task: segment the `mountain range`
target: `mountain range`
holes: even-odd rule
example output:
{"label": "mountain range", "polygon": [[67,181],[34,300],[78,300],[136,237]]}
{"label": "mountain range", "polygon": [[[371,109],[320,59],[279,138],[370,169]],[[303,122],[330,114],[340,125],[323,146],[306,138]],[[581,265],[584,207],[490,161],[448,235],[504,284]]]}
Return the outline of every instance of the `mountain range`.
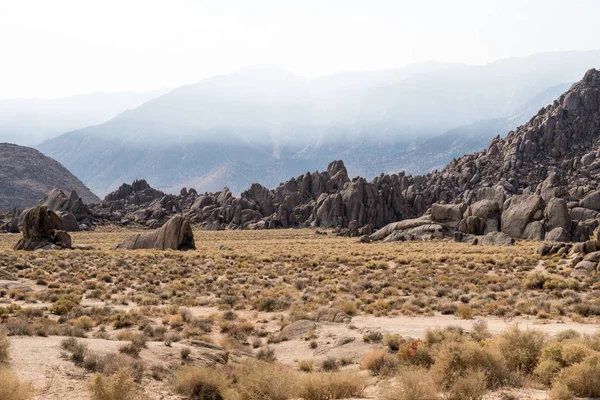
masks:
{"label": "mountain range", "polygon": [[192,85],[179,87],[103,123],[72,131],[38,145],[39,150],[63,164],[96,193],[102,195],[129,181],[144,177],[157,189],[174,192],[185,186],[202,191],[216,191],[227,185],[234,193],[240,193],[255,181],[271,188],[288,178],[313,169],[324,169],[331,159],[345,159],[349,174],[370,178],[384,172],[408,171],[414,173],[423,173],[442,166],[460,155],[481,149],[492,138],[516,127],[584,74],[586,70],[600,63],[600,51],[537,54],[529,57],[507,59],[480,66],[458,64],[424,63],[389,71],[344,73],[313,79],[298,77],[282,69],[269,66],[246,68],[229,75],[214,76]]}
{"label": "mountain range", "polygon": [[135,108],[146,102],[163,94],[167,90],[158,90],[142,92],[117,92],[95,93],[87,95],[80,95],[48,100],[32,98],[18,99],[0,99],[0,142],[8,142],[21,145],[35,145],[69,131],[105,122],[126,110]]}

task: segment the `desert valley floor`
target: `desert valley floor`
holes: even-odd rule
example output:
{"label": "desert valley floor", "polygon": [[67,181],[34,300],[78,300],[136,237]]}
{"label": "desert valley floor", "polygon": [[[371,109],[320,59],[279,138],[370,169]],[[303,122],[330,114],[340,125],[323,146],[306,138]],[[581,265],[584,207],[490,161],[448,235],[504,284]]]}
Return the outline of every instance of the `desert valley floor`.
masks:
{"label": "desert valley floor", "polygon": [[[127,230],[72,233],[73,244],[95,249],[81,250],[20,252],[10,250],[21,235],[0,234],[0,314],[10,343],[7,365],[22,382],[31,382],[35,399],[89,399],[104,386],[121,385],[122,399],[219,399],[354,398],[427,399],[432,397],[402,397],[408,383],[436,382],[451,400],[485,387],[485,399],[547,399],[553,384],[552,399],[560,399],[560,389],[579,390],[575,369],[584,358],[568,361],[549,356],[559,347],[566,353],[594,358],[600,348],[600,285],[593,276],[580,281],[569,277],[568,262],[558,257],[542,259],[534,253],[539,243],[523,241],[512,247],[475,246],[443,240],[424,242],[358,243],[357,239],[337,237],[330,232],[305,229],[252,231],[194,231],[197,250],[182,252],[111,250],[133,231]],[[466,366],[448,361],[454,345],[458,354],[473,354]],[[120,383],[102,381],[123,371],[127,372]],[[203,389],[193,385],[194,379],[211,381]]]}

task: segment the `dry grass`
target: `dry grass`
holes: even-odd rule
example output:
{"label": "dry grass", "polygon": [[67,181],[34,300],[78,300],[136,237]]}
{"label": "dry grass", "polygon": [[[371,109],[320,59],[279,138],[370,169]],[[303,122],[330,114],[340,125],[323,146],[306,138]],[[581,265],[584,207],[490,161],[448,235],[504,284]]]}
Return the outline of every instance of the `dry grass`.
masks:
{"label": "dry grass", "polygon": [[300,398],[307,400],[321,400],[340,399],[356,397],[361,397],[367,385],[367,380],[365,376],[355,372],[345,371],[337,372],[323,372],[306,374],[300,378]]}
{"label": "dry grass", "polygon": [[223,399],[229,383],[227,378],[223,372],[215,368],[205,368],[190,366],[183,366],[175,375],[175,380],[174,387],[176,392],[192,399],[203,400],[218,400]]}
{"label": "dry grass", "polygon": [[143,400],[147,398],[142,391],[137,385],[127,369],[118,370],[115,374],[109,376],[98,373],[92,376],[88,384],[88,390],[91,400]]}
{"label": "dry grass", "polygon": [[[367,384],[369,372],[378,376],[370,381],[391,381],[389,387],[400,390],[380,392],[383,399],[422,400],[436,397],[478,399],[482,392],[529,379],[552,390],[551,398],[559,400],[595,390],[594,376],[599,376],[593,356],[600,350],[600,335],[583,336],[567,332],[552,339],[534,330],[521,330],[516,327],[492,338],[484,321],[475,321],[469,334],[458,328],[432,329],[420,340],[366,331],[362,345],[377,349],[362,359],[363,371],[357,372],[334,358],[301,361],[292,368],[278,364],[274,351],[276,329],[299,319],[310,319],[320,307],[336,307],[352,315],[396,316],[401,315],[424,317],[451,313],[458,319],[525,316],[595,322],[600,314],[600,305],[593,279],[574,280],[563,260],[544,260],[548,268],[540,273],[534,243],[524,242],[512,247],[483,247],[446,241],[358,244],[355,239],[316,234],[311,230],[195,232],[198,249],[190,252],[116,251],[110,249],[133,232],[129,231],[74,233],[74,243],[93,243],[98,250],[26,253],[9,250],[19,236],[0,234],[0,268],[37,287],[32,291],[0,291],[0,315],[10,335],[69,336],[64,348],[84,373],[97,372],[90,384],[91,393],[102,395],[123,386],[118,395],[139,396],[136,384],[145,380],[143,361],[146,341],[175,347],[176,363],[194,364],[202,355],[198,349],[190,353],[188,347],[195,341],[222,345],[227,367],[208,370],[191,366],[180,369],[173,387],[184,396],[211,399],[227,394],[243,400],[304,398],[317,400],[361,395]],[[101,354],[90,351],[74,337],[128,341],[120,347],[125,354]],[[326,349],[325,339],[318,331],[308,333],[301,344],[308,351]],[[8,340],[0,334],[0,363],[8,360]],[[198,314],[198,310],[210,307],[211,315]],[[169,374],[153,374],[168,383]],[[251,357],[269,362],[246,361]]]}
{"label": "dry grass", "polygon": [[426,368],[419,368],[409,367],[400,370],[395,380],[383,386],[380,390],[379,397],[383,400],[435,400],[439,398],[439,394],[436,383],[431,373]]}
{"label": "dry grass", "polygon": [[9,352],[10,346],[10,342],[8,336],[8,329],[4,326],[0,326],[0,364],[5,364],[9,362],[10,358]]}
{"label": "dry grass", "polygon": [[15,375],[5,368],[0,368],[0,400],[28,400],[33,398],[33,394],[34,392],[32,386],[28,383],[24,383],[18,379]]}

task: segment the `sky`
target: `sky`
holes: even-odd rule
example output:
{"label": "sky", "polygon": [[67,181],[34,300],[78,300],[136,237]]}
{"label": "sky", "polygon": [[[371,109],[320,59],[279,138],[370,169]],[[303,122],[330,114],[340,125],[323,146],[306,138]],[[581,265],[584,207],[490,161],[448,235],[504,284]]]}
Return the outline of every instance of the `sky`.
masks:
{"label": "sky", "polygon": [[192,83],[213,75],[230,73],[241,67],[262,64],[278,65],[300,76],[312,77],[350,70],[374,70],[396,68],[420,61],[460,62],[471,64],[483,64],[497,59],[553,51],[600,49],[599,1],[593,0],[411,0],[216,0],[212,1],[174,0],[0,0],[0,98],[18,98],[25,97],[54,98],[100,91],[152,90]]}

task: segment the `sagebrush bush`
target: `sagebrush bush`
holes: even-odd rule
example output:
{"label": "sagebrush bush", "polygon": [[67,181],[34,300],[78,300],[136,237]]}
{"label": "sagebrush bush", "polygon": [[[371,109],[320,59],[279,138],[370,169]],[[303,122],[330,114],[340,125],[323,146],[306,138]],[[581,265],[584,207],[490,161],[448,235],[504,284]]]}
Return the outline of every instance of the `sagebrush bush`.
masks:
{"label": "sagebrush bush", "polygon": [[380,389],[379,396],[382,400],[434,400],[439,398],[439,395],[436,383],[431,374],[427,369],[420,367],[407,367],[401,369],[393,382],[388,383]]}
{"label": "sagebrush bush", "polygon": [[373,350],[366,354],[363,358],[361,363],[361,367],[370,371],[374,375],[381,375],[388,376],[394,374],[396,371],[398,366],[398,362],[396,358],[386,350]]}
{"label": "sagebrush bush", "polygon": [[589,356],[579,363],[573,365],[563,370],[558,377],[556,382],[565,386],[576,396],[585,397],[600,397],[600,354],[596,353]]}
{"label": "sagebrush bush", "polygon": [[446,400],[481,400],[487,391],[487,383],[486,374],[482,371],[470,371],[464,375],[458,378],[449,389],[445,397]]}
{"label": "sagebrush bush", "polygon": [[483,372],[486,377],[487,388],[497,388],[507,383],[510,379],[510,375],[502,355],[495,349],[491,347],[481,345],[470,340],[462,342],[455,342],[447,341],[441,344],[433,365],[432,370],[443,389],[450,389],[455,383],[475,370]]}
{"label": "sagebrush bush", "polygon": [[93,375],[88,384],[88,390],[91,400],[144,400],[147,398],[137,385],[127,369],[122,369],[114,374],[109,376],[98,373]]}
{"label": "sagebrush bush", "polygon": [[549,393],[548,400],[573,400],[574,396],[573,394],[564,383],[560,382],[556,382],[552,387]]}
{"label": "sagebrush bush", "polygon": [[300,378],[300,397],[305,400],[323,400],[340,399],[356,397],[361,397],[367,385],[367,379],[362,375],[355,372],[344,371],[338,372],[321,372],[306,374]]}
{"label": "sagebrush bush", "polygon": [[240,366],[236,374],[237,378],[236,389],[241,400],[256,400],[260,399],[281,400],[291,399],[297,397],[298,393],[297,374],[285,366],[273,363],[267,363],[259,361],[249,361]]}
{"label": "sagebrush bush", "polygon": [[512,371],[528,374],[534,370],[538,363],[543,348],[546,342],[546,335],[542,331],[531,329],[521,330],[516,324],[497,336],[494,340],[506,361],[508,368]]}
{"label": "sagebrush bush", "polygon": [[6,364],[10,358],[9,354],[10,346],[10,341],[8,337],[8,329],[4,326],[0,326],[0,364]]}
{"label": "sagebrush bush", "polygon": [[15,375],[5,368],[0,368],[0,400],[29,400],[33,398],[33,394],[34,392],[32,387],[29,383],[25,383],[19,380]]}
{"label": "sagebrush bush", "polygon": [[175,380],[174,387],[176,392],[185,396],[191,399],[202,400],[222,400],[228,386],[229,382],[225,374],[221,371],[215,368],[209,368],[190,366],[185,366],[175,373]]}

